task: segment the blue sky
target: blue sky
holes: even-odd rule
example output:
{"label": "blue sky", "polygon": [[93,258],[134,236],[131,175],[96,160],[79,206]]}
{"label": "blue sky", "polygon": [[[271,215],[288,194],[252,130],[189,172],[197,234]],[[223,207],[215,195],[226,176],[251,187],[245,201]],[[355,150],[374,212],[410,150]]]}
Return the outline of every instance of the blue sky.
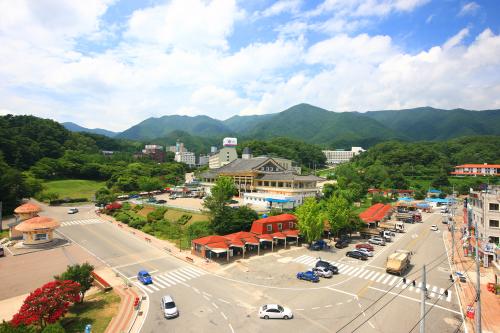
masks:
{"label": "blue sky", "polygon": [[500,14],[500,1],[404,0],[289,0],[282,1],[190,0],[150,1],[118,0],[65,1],[61,0],[0,1],[0,114],[31,114],[60,121],[73,121],[83,126],[123,130],[149,117],[171,114],[197,115],[205,114],[222,120],[235,115],[261,114],[277,112],[304,101],[337,112],[408,108],[428,105],[440,108],[466,108],[474,110],[500,108]]}

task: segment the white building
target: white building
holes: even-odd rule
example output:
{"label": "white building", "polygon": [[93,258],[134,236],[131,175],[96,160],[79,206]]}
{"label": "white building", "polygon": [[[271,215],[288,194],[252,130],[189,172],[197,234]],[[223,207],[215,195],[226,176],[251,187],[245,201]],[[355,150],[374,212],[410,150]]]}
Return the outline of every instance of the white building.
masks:
{"label": "white building", "polygon": [[487,240],[498,245],[500,244],[500,186],[489,186],[487,191],[474,191],[470,192],[468,200],[468,207],[471,211],[472,225],[473,226],[477,223],[480,238]]}
{"label": "white building", "polygon": [[201,166],[208,165],[209,163],[209,161],[210,155],[204,155],[200,154],[199,157],[198,161],[197,166]]}
{"label": "white building", "polygon": [[193,152],[189,152],[186,151],[182,152],[176,152],[175,155],[174,160],[177,162],[184,163],[191,167],[196,165],[196,157],[194,153]]}
{"label": "white building", "polygon": [[326,163],[335,165],[338,164],[350,161],[353,157],[365,151],[362,147],[352,147],[350,151],[342,150],[322,150],[325,155],[327,160]]}

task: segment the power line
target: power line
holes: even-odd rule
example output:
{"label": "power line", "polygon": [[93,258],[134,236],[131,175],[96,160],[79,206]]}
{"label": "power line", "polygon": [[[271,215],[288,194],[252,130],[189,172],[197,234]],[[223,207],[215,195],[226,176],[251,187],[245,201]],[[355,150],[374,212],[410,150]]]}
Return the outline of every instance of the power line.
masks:
{"label": "power line", "polygon": [[[387,290],[378,298],[367,307],[371,307],[379,301],[396,287],[399,283],[394,284],[392,287]],[[362,311],[358,313],[350,320],[338,330],[336,331],[337,333],[341,331],[346,327],[349,325],[359,317],[365,311]],[[444,255],[446,255],[446,253],[442,253],[441,255],[437,257],[429,263],[429,267],[434,262]],[[430,271],[436,268],[440,264],[447,258],[445,258],[434,267],[428,270]],[[406,278],[415,274],[419,274],[419,270],[415,272],[410,274],[406,276]],[[403,288],[399,293],[397,293],[395,297],[401,293],[407,288]],[[415,280],[420,277],[420,275],[416,277],[412,280]],[[364,320],[363,324],[367,322],[369,319],[365,321]],[[390,303],[394,298],[389,301]]]}

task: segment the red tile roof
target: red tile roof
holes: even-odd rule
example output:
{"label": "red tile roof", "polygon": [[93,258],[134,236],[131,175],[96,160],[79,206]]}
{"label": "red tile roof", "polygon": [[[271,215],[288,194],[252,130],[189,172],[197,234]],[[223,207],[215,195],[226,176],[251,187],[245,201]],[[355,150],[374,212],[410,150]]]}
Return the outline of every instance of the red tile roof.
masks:
{"label": "red tile roof", "polygon": [[211,243],[226,242],[227,240],[228,239],[223,236],[215,235],[209,235],[211,236],[207,236],[200,238],[192,240],[193,243],[201,245],[207,245]]}
{"label": "red tile roof", "polygon": [[367,223],[369,223],[382,220],[389,212],[392,208],[392,206],[390,205],[385,205],[381,203],[376,203],[378,204],[373,205],[367,209],[363,212],[359,214],[360,218]]}
{"label": "red tile roof", "polygon": [[294,237],[294,236],[298,236],[299,231],[297,230],[283,230],[285,231],[281,232],[287,236]]}
{"label": "red tile roof", "polygon": [[211,243],[206,245],[208,248],[213,249],[228,249],[229,247],[229,245],[225,242],[217,242],[215,243]]}
{"label": "red tile roof", "polygon": [[59,227],[60,223],[54,219],[53,218],[45,217],[37,217],[39,216],[26,220],[22,222],[18,225],[14,227],[17,230],[23,232],[27,232],[34,231],[42,229],[54,229],[58,227]]}
{"label": "red tile roof", "polygon": [[500,168],[500,164],[465,164],[461,165],[455,166],[455,168]]}
{"label": "red tile roof", "polygon": [[263,224],[273,222],[295,222],[296,220],[296,216],[292,214],[279,214],[281,215],[271,216],[257,220],[256,220],[252,223]]}
{"label": "red tile roof", "polygon": [[18,214],[33,213],[37,213],[41,211],[42,210],[41,207],[35,204],[31,203],[27,203],[18,207],[13,211]]}

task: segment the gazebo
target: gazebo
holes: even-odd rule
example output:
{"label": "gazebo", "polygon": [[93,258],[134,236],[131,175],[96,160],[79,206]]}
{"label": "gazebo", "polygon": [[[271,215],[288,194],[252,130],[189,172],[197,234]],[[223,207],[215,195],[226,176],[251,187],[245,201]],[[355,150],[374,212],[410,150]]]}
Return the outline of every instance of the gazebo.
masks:
{"label": "gazebo", "polygon": [[21,223],[21,222],[37,216],[40,211],[42,211],[41,207],[35,204],[31,203],[26,203],[22,205],[17,207],[14,211],[16,217],[16,221],[8,224],[9,230],[9,238],[13,239],[17,239],[22,237],[22,233],[16,230],[15,227]]}
{"label": "gazebo", "polygon": [[60,223],[54,219],[47,217],[41,217],[37,216],[22,222],[18,225],[14,227],[16,231],[22,232],[23,236],[23,240],[22,244],[28,246],[34,246],[42,244],[46,244],[53,241],[53,232],[58,226],[59,228]]}

